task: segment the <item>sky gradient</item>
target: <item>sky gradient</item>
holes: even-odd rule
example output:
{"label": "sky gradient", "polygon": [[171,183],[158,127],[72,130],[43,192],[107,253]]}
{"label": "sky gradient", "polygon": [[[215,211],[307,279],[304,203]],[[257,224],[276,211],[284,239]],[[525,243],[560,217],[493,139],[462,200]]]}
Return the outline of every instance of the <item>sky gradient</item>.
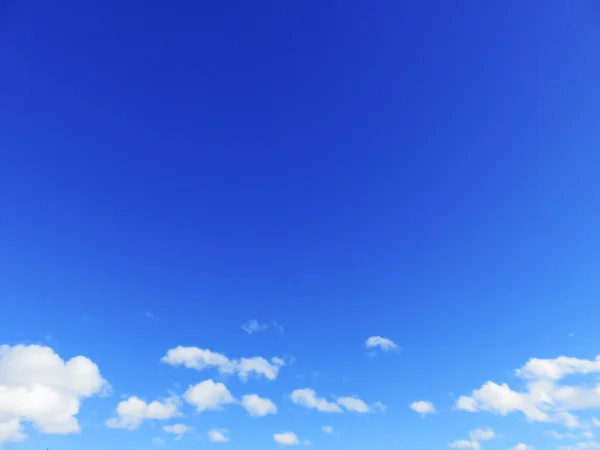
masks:
{"label": "sky gradient", "polygon": [[[599,448],[600,388],[594,392],[600,361],[600,182],[600,6],[594,1],[355,1],[251,2],[12,0],[0,5],[0,346],[0,430],[0,444],[9,450],[209,448],[240,450],[276,449],[297,439],[326,450],[481,448],[487,450],[576,448]],[[218,429],[230,441],[219,443]]]}

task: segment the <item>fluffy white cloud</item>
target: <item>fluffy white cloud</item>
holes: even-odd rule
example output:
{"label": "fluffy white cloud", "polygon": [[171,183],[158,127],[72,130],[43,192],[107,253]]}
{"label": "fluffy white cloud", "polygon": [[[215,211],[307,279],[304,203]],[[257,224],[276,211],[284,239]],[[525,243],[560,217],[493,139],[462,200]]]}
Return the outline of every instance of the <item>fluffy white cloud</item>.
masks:
{"label": "fluffy white cloud", "polygon": [[188,388],[183,397],[185,401],[194,406],[199,413],[206,410],[221,410],[224,405],[225,405],[237,402],[223,383],[215,383],[211,378]]}
{"label": "fluffy white cloud", "polygon": [[368,348],[375,348],[377,347],[384,351],[398,350],[399,348],[394,342],[387,338],[379,336],[371,336],[366,340],[365,345]]}
{"label": "fluffy white cloud", "polygon": [[555,359],[546,359],[532,358],[522,367],[516,370],[516,374],[525,381],[525,391],[515,391],[506,384],[498,384],[490,380],[480,388],[473,391],[470,396],[460,396],[455,405],[457,409],[473,412],[486,411],[502,415],[506,415],[512,412],[521,412],[529,421],[558,423],[570,428],[577,428],[582,426],[578,418],[568,411],[600,408],[600,383],[591,388],[585,385],[569,385],[557,384],[561,380],[570,375],[586,375],[600,372],[600,356],[593,360],[587,360],[561,356]]}
{"label": "fluffy white cloud", "polygon": [[230,442],[229,441],[229,437],[227,436],[228,432],[228,430],[224,429],[210,429],[207,434],[211,442],[220,443]]}
{"label": "fluffy white cloud", "polygon": [[466,440],[457,440],[448,444],[450,448],[461,449],[470,449],[479,450],[480,446],[479,442]]}
{"label": "fluffy white cloud", "polygon": [[323,426],[322,429],[325,433],[332,434],[334,431],[333,427],[331,426]]}
{"label": "fluffy white cloud", "polygon": [[469,432],[469,436],[470,440],[475,441],[486,441],[495,438],[496,436],[495,432],[491,428],[487,427],[485,428],[481,428],[473,430]]}
{"label": "fluffy white cloud", "polygon": [[191,432],[191,428],[183,424],[174,424],[172,425],[167,425],[163,427],[164,431],[168,433],[174,434],[176,435],[175,439],[176,441],[181,439],[185,433]]}
{"label": "fluffy white cloud", "polygon": [[306,407],[306,408],[315,409],[321,412],[332,413],[341,413],[342,409],[335,403],[327,401],[326,399],[317,397],[315,391],[311,389],[299,389],[292,392],[290,398],[295,404]]}
{"label": "fluffy white cloud", "polygon": [[245,323],[240,327],[249,334],[251,334],[262,331],[266,330],[269,326],[265,324],[261,324],[256,320],[249,320],[249,321]]}
{"label": "fluffy white cloud", "polygon": [[259,376],[263,376],[270,380],[274,380],[277,378],[280,368],[286,364],[281,358],[272,358],[270,362],[261,357],[242,358],[238,360],[232,360],[222,354],[195,347],[188,347],[178,346],[178,347],[168,350],[167,354],[161,358],[161,362],[175,366],[182,366],[200,371],[209,368],[215,368],[222,374],[238,374],[241,379],[245,380],[252,374]]}
{"label": "fluffy white cloud", "polygon": [[534,447],[532,446],[527,445],[523,443],[520,443],[516,445],[510,450],[534,450]]}
{"label": "fluffy white cloud", "polygon": [[495,438],[496,436],[495,432],[491,428],[487,427],[473,430],[469,432],[469,439],[457,440],[448,444],[450,448],[461,449],[467,449],[480,450],[482,441],[486,441]]}
{"label": "fluffy white cloud", "polygon": [[80,431],[76,416],[79,412],[81,401],[88,397],[107,394],[111,388],[102,377],[97,365],[84,356],[76,356],[66,362],[49,347],[37,345],[18,345],[14,346],[2,345],[0,349],[0,442],[25,440],[26,436],[21,430],[22,422],[30,422],[40,431],[44,433],[66,434]]}
{"label": "fluffy white cloud", "polygon": [[342,406],[347,410],[352,412],[361,413],[366,413],[371,412],[371,408],[361,399],[355,396],[348,396],[346,397],[342,397],[337,399],[337,403]]}
{"label": "fluffy white cloud", "polygon": [[251,394],[249,395],[244,395],[242,398],[241,404],[248,412],[251,416],[256,417],[265,416],[271,414],[275,414],[277,411],[277,407],[270,399],[262,398],[255,394]]}
{"label": "fluffy white cloud", "polygon": [[181,403],[178,397],[170,397],[163,401],[155,401],[148,403],[135,396],[132,396],[118,404],[116,409],[117,417],[109,419],[105,424],[111,428],[118,428],[132,430],[138,428],[144,420],[167,420],[181,415],[179,408]]}
{"label": "fluffy white cloud", "polygon": [[379,402],[375,403],[372,407],[356,396],[350,396],[340,397],[336,399],[336,403],[328,401],[317,396],[314,390],[306,388],[293,391],[290,398],[295,404],[327,413],[340,413],[344,411],[341,407],[348,411],[358,413],[369,413],[373,411],[373,408],[384,411],[387,407]]}
{"label": "fluffy white cloud", "polygon": [[285,433],[274,434],[273,438],[275,442],[276,442],[281,445],[298,445],[300,442],[298,438],[295,433],[291,432],[283,432]]}
{"label": "fluffy white cloud", "polygon": [[425,415],[435,413],[435,409],[434,404],[428,401],[416,401],[410,404],[410,408],[422,415]]}

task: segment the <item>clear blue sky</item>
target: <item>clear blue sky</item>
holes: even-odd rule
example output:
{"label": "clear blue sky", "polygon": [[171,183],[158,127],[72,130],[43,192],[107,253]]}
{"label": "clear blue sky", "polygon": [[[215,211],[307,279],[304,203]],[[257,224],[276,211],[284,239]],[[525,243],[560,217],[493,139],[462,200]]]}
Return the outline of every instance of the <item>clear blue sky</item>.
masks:
{"label": "clear blue sky", "polygon": [[[291,431],[320,450],[439,449],[481,427],[491,427],[498,437],[481,443],[483,450],[509,449],[520,442],[543,449],[559,446],[546,432],[591,433],[592,407],[545,406],[549,419],[530,424],[520,409],[501,414],[480,404],[479,412],[460,411],[455,400],[492,381],[526,393],[528,383],[513,372],[532,358],[570,357],[593,360],[600,351],[600,9],[595,1],[294,1],[166,2],[130,0],[3,1],[0,9],[0,344],[48,346],[65,361],[79,355],[89,358],[112,388],[112,394],[81,399],[76,416],[82,432],[62,435],[38,432],[36,419],[14,412],[28,438],[6,449],[149,449],[153,438],[165,439],[164,448],[277,449],[273,434]],[[134,431],[107,427],[118,403],[134,395],[147,402],[183,395],[187,388],[208,379],[223,383],[236,399],[253,392],[276,403],[277,414],[251,418],[239,404],[199,413],[181,400],[181,417],[144,421]],[[198,371],[161,363],[169,348],[196,347],[224,354],[232,360],[247,357],[281,358],[286,362],[275,379],[220,374],[214,367]],[[380,400],[388,409],[366,413],[325,413],[293,403],[291,392],[308,387],[329,402],[353,394],[371,405]],[[366,349],[365,342],[371,335],[391,339],[401,350]],[[176,422],[194,429],[177,442],[162,428]],[[434,403],[436,412],[423,417],[408,406],[417,399]],[[567,431],[557,416],[568,409],[583,423]],[[6,359],[0,384],[16,389],[6,371],[25,377]],[[207,431],[227,428],[229,443],[211,443]],[[249,335],[240,326],[252,318],[269,328]]]}

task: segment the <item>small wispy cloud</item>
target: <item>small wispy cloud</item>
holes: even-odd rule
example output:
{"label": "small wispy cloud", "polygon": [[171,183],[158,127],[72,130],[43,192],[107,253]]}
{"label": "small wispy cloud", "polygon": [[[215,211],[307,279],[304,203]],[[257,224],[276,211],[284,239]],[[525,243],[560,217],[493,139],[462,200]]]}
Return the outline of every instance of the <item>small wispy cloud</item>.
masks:
{"label": "small wispy cloud", "polygon": [[284,334],[284,328],[279,324],[275,321],[272,321],[272,325],[279,330],[281,334]]}
{"label": "small wispy cloud", "polygon": [[253,319],[248,321],[242,325],[241,324],[241,328],[249,334],[251,334],[263,331],[267,329],[268,325],[264,324],[260,324],[258,321]]}
{"label": "small wispy cloud", "polygon": [[378,348],[385,352],[390,351],[398,351],[399,349],[398,345],[391,340],[380,336],[371,336],[366,340],[365,345],[366,347],[371,349]]}
{"label": "small wispy cloud", "polygon": [[151,312],[146,310],[146,311],[143,312],[143,316],[148,319],[154,320],[158,320],[158,317],[154,314]]}

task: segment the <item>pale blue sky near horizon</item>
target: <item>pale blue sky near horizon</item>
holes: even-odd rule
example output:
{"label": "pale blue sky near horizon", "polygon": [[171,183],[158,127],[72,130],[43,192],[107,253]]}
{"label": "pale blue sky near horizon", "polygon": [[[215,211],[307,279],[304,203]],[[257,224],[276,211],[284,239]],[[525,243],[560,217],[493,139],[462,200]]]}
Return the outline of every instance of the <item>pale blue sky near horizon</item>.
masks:
{"label": "pale blue sky near horizon", "polygon": [[[314,448],[351,450],[404,448],[430,450],[463,439],[486,450],[510,449],[520,442],[541,450],[594,441],[592,419],[600,406],[539,406],[550,419],[530,422],[521,410],[462,412],[455,402],[490,381],[524,392],[527,383],[514,372],[532,358],[570,357],[592,361],[600,352],[600,54],[600,6],[595,1],[413,1],[201,2],[27,0],[5,2],[0,11],[0,345],[44,344],[66,361],[80,354],[94,361],[112,394],[82,399],[76,416],[81,433],[40,433],[37,421],[0,405],[0,446],[3,420],[19,418],[28,439],[3,444],[6,449],[151,448],[154,437],[165,440],[164,447],[187,449],[217,446],[234,450],[279,448],[272,435],[291,431]],[[223,383],[236,399],[252,392],[277,404],[277,414],[251,418],[239,404],[199,413],[182,400],[180,417],[145,421],[132,431],[105,426],[119,403],[135,395],[147,402],[183,395],[187,388],[208,379]],[[276,379],[219,374],[213,367],[199,371],[160,363],[168,350],[181,346],[198,347],[236,359],[256,357],[285,359]],[[294,403],[290,393],[306,387],[333,404],[339,397],[357,396],[369,405],[382,402],[386,411],[326,413]],[[391,339],[401,350],[367,349],[364,342],[373,335]],[[418,400],[433,402],[436,412],[423,417],[408,406]],[[469,440],[469,431],[485,427],[495,430],[493,440]],[[193,428],[178,441],[162,427],[176,423]],[[228,429],[229,443],[213,443],[206,437],[210,429]],[[556,417],[565,410],[580,417],[580,425],[569,428]],[[253,319],[268,328],[249,335],[240,326]],[[15,389],[6,373],[0,370],[0,386]],[[548,431],[573,435],[557,442]]]}

